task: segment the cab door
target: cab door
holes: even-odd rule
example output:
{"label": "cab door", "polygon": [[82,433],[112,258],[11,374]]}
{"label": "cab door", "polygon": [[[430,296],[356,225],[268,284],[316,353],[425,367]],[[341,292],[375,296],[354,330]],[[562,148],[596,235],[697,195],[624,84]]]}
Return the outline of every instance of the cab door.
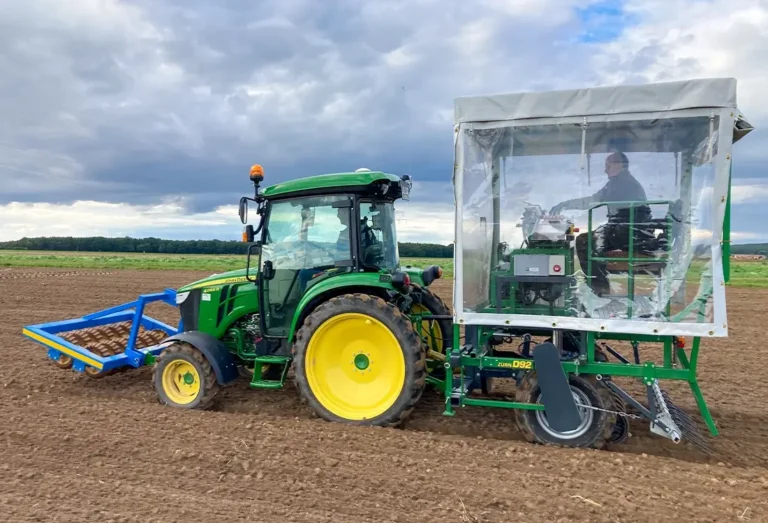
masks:
{"label": "cab door", "polygon": [[310,196],[270,202],[261,246],[259,288],[264,334],[268,336],[283,337],[287,335],[300,300],[313,279],[334,268],[352,265],[352,201],[349,196],[333,195],[329,196]]}

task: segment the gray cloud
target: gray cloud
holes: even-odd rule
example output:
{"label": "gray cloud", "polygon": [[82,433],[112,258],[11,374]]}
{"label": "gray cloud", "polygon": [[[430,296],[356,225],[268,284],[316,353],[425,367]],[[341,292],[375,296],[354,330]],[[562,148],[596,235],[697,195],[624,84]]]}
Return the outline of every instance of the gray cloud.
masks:
{"label": "gray cloud", "polygon": [[[80,199],[148,204],[179,196],[189,197],[190,212],[205,212],[220,204],[231,204],[250,189],[245,175],[252,162],[265,164],[268,182],[331,171],[349,170],[362,166],[409,174],[428,183],[416,196],[423,201],[451,201],[452,105],[454,97],[482,92],[570,87],[599,83],[602,76],[591,66],[595,47],[575,42],[582,28],[568,0],[550,0],[519,4],[528,10],[511,15],[504,2],[489,0],[474,2],[413,1],[273,0],[265,1],[139,0],[129,3],[89,1],[64,4],[53,0],[8,5],[0,22],[0,165],[0,201],[43,201],[65,203]],[[667,58],[662,44],[651,42],[641,51],[617,58],[607,65],[625,71],[628,82],[642,78],[631,74]]]}

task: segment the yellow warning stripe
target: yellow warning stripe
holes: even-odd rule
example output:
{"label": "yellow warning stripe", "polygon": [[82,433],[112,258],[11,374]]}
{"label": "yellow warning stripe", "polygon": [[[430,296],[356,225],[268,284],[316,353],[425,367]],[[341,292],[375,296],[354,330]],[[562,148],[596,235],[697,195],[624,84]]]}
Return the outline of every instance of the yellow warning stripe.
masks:
{"label": "yellow warning stripe", "polygon": [[227,278],[212,280],[204,282],[199,283],[190,287],[187,287],[186,290],[190,290],[198,288],[211,287],[217,285],[239,283],[247,282],[249,280],[245,277],[230,277],[232,278]]}
{"label": "yellow warning stripe", "polygon": [[45,338],[27,329],[23,329],[22,333],[26,336],[39,342],[46,346],[53,348],[74,358],[80,361],[82,361],[100,370],[103,368],[103,364],[89,357],[85,356],[54,341]]}

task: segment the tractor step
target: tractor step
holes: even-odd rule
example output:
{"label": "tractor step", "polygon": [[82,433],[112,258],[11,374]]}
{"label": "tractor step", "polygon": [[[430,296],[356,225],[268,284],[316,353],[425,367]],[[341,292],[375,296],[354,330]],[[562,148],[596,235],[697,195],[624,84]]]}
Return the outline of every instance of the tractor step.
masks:
{"label": "tractor step", "polygon": [[[290,357],[265,355],[266,356],[257,356],[254,360],[254,370],[252,379],[250,383],[250,388],[265,389],[279,389],[283,387],[292,359]],[[278,374],[273,369],[282,368],[277,379],[273,378]]]}
{"label": "tractor step", "polygon": [[99,377],[129,368],[137,368],[146,364],[167,346],[162,340],[180,331],[161,322],[144,314],[144,305],[160,301],[175,307],[176,293],[172,288],[160,293],[140,295],[137,300],[73,319],[25,326],[21,332],[24,336],[48,348],[48,357],[61,368],[72,369],[92,377]]}

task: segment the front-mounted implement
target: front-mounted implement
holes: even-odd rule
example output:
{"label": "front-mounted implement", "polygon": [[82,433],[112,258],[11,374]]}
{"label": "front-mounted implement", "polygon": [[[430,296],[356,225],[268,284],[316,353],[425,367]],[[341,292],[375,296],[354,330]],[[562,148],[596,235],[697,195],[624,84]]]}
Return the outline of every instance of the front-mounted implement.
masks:
{"label": "front-mounted implement", "polygon": [[175,307],[176,292],[170,288],[161,293],[142,295],[136,300],[77,318],[28,326],[23,329],[23,334],[28,338],[48,348],[48,357],[62,368],[76,370],[94,378],[131,368],[137,368],[145,364],[147,357],[159,354],[167,344],[161,342],[169,336],[175,334],[177,330],[145,314],[144,307],[152,302],[162,302]]}

